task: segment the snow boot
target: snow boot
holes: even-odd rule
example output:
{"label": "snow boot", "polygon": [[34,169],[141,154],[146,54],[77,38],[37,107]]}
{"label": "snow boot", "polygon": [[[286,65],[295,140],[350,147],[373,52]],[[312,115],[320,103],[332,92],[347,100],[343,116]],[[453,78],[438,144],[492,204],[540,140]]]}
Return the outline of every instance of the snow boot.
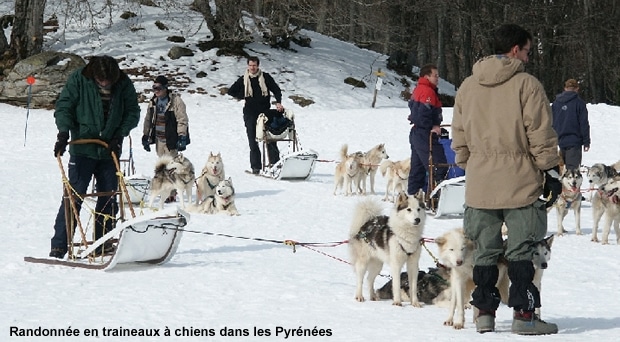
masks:
{"label": "snow boot", "polygon": [[486,311],[480,310],[478,316],[476,320],[476,331],[479,333],[493,332],[495,328],[495,311]]}
{"label": "snow boot", "polygon": [[540,335],[555,334],[558,332],[558,328],[556,324],[546,322],[542,320],[532,311],[514,311],[514,316],[511,330],[513,334],[526,335]]}

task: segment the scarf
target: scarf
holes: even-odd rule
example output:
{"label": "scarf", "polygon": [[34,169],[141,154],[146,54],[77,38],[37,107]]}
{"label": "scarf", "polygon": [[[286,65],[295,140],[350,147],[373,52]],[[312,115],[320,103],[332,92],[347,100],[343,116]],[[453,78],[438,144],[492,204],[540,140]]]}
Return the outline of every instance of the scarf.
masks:
{"label": "scarf", "polygon": [[256,74],[250,74],[248,70],[247,69],[244,75],[244,84],[245,92],[244,97],[253,97],[253,92],[250,80],[250,78],[258,77],[259,85],[261,89],[261,95],[264,96],[268,96],[268,91],[262,71],[259,69]]}

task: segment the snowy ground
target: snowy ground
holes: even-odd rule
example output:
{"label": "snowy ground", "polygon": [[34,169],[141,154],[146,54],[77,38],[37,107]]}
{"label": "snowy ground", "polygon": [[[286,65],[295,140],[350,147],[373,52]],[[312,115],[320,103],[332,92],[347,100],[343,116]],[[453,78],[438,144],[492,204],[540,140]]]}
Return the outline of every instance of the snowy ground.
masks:
{"label": "snowy ground", "polygon": [[[458,331],[442,325],[448,310],[430,305],[422,308],[395,307],[388,301],[358,303],[354,300],[355,276],[348,263],[347,244],[316,251],[297,246],[295,254],[290,246],[252,239],[291,240],[302,242],[329,242],[346,240],[354,206],[361,197],[332,196],[334,168],[340,146],[348,142],[350,150],[367,150],[379,143],[385,143],[391,159],[400,160],[409,156],[407,108],[394,87],[382,89],[375,109],[370,108],[372,89],[356,90],[341,83],[348,75],[364,76],[376,54],[314,35],[314,47],[294,54],[270,50],[256,44],[251,47],[262,55],[264,69],[280,81],[286,97],[296,92],[311,94],[316,104],[302,109],[286,99],[283,105],[294,110],[302,148],[316,150],[323,162],[318,163],[312,178],[303,182],[275,181],[243,173],[249,166],[248,150],[241,114],[243,104],[223,95],[182,94],[189,112],[192,140],[185,154],[200,170],[210,152],[221,152],[227,173],[234,180],[240,217],[194,214],[185,234],[174,257],[163,266],[126,266],[107,272],[25,263],[23,256],[47,256],[53,223],[61,195],[61,176],[52,152],[56,131],[51,110],[30,110],[26,141],[24,137],[26,109],[0,104],[0,119],[5,125],[0,154],[0,176],[4,190],[0,195],[0,205],[6,236],[1,242],[0,290],[2,294],[0,341],[94,340],[115,341],[238,341],[279,340],[385,341],[437,340],[524,341],[532,338],[510,335],[511,310],[503,305],[498,312],[496,333],[478,335],[467,311],[466,329]],[[614,284],[620,283],[620,249],[612,232],[609,246],[590,242],[592,219],[590,203],[585,202],[582,211],[582,236],[575,235],[572,212],[565,221],[569,234],[554,241],[552,260],[543,280],[543,319],[559,324],[559,334],[539,338],[550,341],[616,340],[620,330],[619,301]],[[612,163],[620,159],[617,153],[620,108],[604,105],[589,105],[593,144],[591,151],[584,154],[584,164]],[[218,71],[199,81],[206,90],[231,83],[245,70],[245,60],[221,58]],[[140,148],[141,125],[131,133],[137,173],[150,177],[156,156]],[[10,337],[12,326],[21,329],[78,329],[80,338]],[[428,216],[424,237],[435,237],[462,224],[462,219],[438,219]],[[161,336],[170,328],[171,337],[105,337],[120,328],[158,329]],[[291,334],[299,328],[332,334],[328,337],[299,337]],[[167,53],[153,44],[150,56],[134,59],[134,63],[157,63],[150,59]],[[121,56],[124,51],[106,40],[97,51]],[[183,330],[204,329],[210,337],[174,336]],[[385,190],[385,180],[378,174],[375,199],[379,201]],[[422,252],[421,269],[435,266],[430,253]],[[204,54],[187,63],[194,66],[215,56]],[[548,233],[557,231],[554,211],[549,216]],[[82,50],[76,42],[56,49]],[[98,332],[98,339],[84,336],[88,328]],[[150,82],[137,82],[138,92],[149,87]],[[445,122],[450,123],[451,108],[445,108]],[[207,234],[227,234],[243,238],[216,237]],[[375,285],[380,286],[388,280],[380,276]],[[431,244],[428,249],[436,255],[436,246]],[[286,143],[280,143],[280,150],[286,151]],[[282,70],[303,71],[303,75]]]}

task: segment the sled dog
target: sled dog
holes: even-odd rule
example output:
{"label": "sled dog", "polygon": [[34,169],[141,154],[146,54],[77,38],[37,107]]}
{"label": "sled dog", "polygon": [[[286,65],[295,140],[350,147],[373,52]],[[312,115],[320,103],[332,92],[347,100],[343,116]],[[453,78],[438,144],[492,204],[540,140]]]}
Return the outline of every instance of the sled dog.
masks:
{"label": "sled dog", "polygon": [[386,192],[383,201],[389,201],[393,202],[396,195],[399,191],[407,191],[407,185],[410,169],[410,158],[403,160],[394,162],[390,160],[384,160],[380,165],[380,172],[387,180]]}
{"label": "sled dog", "polygon": [[374,186],[375,182],[375,177],[380,165],[381,161],[385,159],[390,159],[385,148],[385,144],[382,143],[375,146],[363,154],[363,158],[361,164],[363,172],[359,173],[358,188],[358,192],[361,194],[366,194],[366,179],[369,178],[370,188],[371,194],[375,194]]}
{"label": "sled dog", "polygon": [[214,194],[206,197],[206,198],[201,204],[193,206],[192,211],[207,214],[225,213],[231,216],[236,216],[240,215],[235,204],[235,191],[233,186],[231,177],[218,182],[214,189]]}
{"label": "sled dog", "polygon": [[215,188],[220,181],[226,179],[225,174],[223,161],[220,153],[214,154],[211,151],[210,153],[200,175],[196,180],[197,189],[196,204],[199,204],[205,197],[212,196],[215,192]]}
{"label": "sled dog", "polygon": [[468,304],[471,294],[475,287],[473,280],[473,274],[474,260],[473,256],[474,250],[474,243],[465,237],[464,231],[461,227],[457,229],[453,229],[436,238],[435,241],[439,250],[439,258],[444,265],[450,269],[450,294],[449,313],[448,318],[444,321],[444,325],[452,326],[456,329],[463,329],[465,320],[464,315],[465,306]]}
{"label": "sled dog", "polygon": [[359,152],[348,154],[348,145],[344,144],[341,148],[340,153],[341,162],[336,165],[334,180],[335,184],[334,195],[336,195],[339,188],[344,187],[344,193],[348,196],[352,194],[352,187],[355,191],[355,187],[354,185],[362,172],[362,153]]}
{"label": "sled dog", "polygon": [[620,174],[610,179],[599,188],[600,203],[598,203],[605,215],[605,220],[602,233],[601,244],[608,244],[608,239],[612,224],[616,235],[616,243],[620,245],[620,195],[617,190],[620,190]]}
{"label": "sled dog", "polygon": [[581,235],[582,234],[580,226],[581,202],[582,197],[580,188],[582,184],[583,178],[580,171],[577,169],[566,169],[559,179],[562,184],[562,192],[554,205],[557,210],[557,235],[562,236],[566,231],[563,225],[563,221],[571,208],[574,212],[575,218],[576,235]]}
{"label": "sled dog", "polygon": [[[449,283],[450,272],[448,268],[444,267],[438,267],[436,268],[429,268],[427,272],[420,270],[417,277],[418,289],[418,298],[422,303],[429,304],[439,304],[448,299],[446,292],[449,291]],[[401,299],[404,301],[409,301],[409,295],[410,291],[408,273],[406,272],[401,272],[400,277],[400,285]],[[391,279],[381,287],[376,293],[379,299],[393,299],[392,286],[393,279]]]}
{"label": "sled dog", "polygon": [[[464,310],[469,301],[475,286],[473,280],[473,272],[474,262],[473,255],[475,247],[473,242],[465,237],[463,229],[459,228],[449,231],[434,240],[439,248],[439,257],[443,264],[450,269],[450,302],[448,318],[444,321],[444,325],[452,326],[456,329],[462,329],[464,325]],[[551,245],[553,241],[553,235],[535,243],[535,251],[532,258],[535,270],[533,283],[541,291],[542,272],[547,268],[551,253]],[[501,302],[508,303],[509,289],[510,285],[507,270],[508,263],[502,255],[497,263],[499,274],[496,286],[499,291]],[[474,307],[474,321],[478,315],[477,309]],[[535,313],[540,314],[539,307]]]}
{"label": "sled dog", "polygon": [[605,192],[599,188],[607,183],[612,178],[619,174],[617,170],[620,170],[620,161],[619,161],[610,166],[602,163],[597,163],[588,168],[587,175],[589,180],[591,193],[590,198],[592,204],[593,222],[592,234],[591,241],[595,242],[599,242],[597,235],[598,233],[598,227],[601,219],[609,202],[609,200]]}
{"label": "sled dog", "polygon": [[[355,299],[361,302],[365,300],[362,291],[364,277],[367,273],[367,283],[370,300],[379,300],[374,288],[374,281],[386,262],[389,266],[392,279],[400,279],[401,268],[406,264],[410,287],[410,302],[412,306],[421,307],[418,297],[417,279],[421,250],[420,241],[423,231],[425,222],[424,197],[421,191],[413,196],[408,196],[404,191],[399,194],[389,216],[382,215],[382,206],[375,201],[368,199],[359,203],[356,207],[353,221],[350,228],[349,250],[353,267],[356,274],[356,286]],[[392,281],[393,305],[402,306],[400,282]]]}
{"label": "sled dog", "polygon": [[185,208],[184,192],[188,197],[188,203],[191,202],[193,182],[195,178],[194,168],[190,160],[185,157],[180,152],[176,157],[172,158],[171,156],[165,155],[158,159],[156,163],[149,196],[149,207],[152,207],[156,197],[161,196],[159,209],[163,209],[164,199],[169,195],[172,190],[177,190],[181,202],[181,206]]}

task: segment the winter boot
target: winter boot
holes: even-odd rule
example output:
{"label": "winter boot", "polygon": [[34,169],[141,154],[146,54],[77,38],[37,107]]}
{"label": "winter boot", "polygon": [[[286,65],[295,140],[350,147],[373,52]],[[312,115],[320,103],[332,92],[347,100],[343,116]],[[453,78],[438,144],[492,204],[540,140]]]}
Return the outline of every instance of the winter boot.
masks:
{"label": "winter boot", "polygon": [[558,332],[558,328],[556,324],[546,322],[542,320],[532,311],[514,311],[514,316],[511,330],[513,334],[526,335],[540,335],[555,334]]}
{"label": "winter boot", "polygon": [[479,333],[493,332],[495,327],[495,311],[486,311],[480,310],[478,316],[476,320],[476,331]]}

